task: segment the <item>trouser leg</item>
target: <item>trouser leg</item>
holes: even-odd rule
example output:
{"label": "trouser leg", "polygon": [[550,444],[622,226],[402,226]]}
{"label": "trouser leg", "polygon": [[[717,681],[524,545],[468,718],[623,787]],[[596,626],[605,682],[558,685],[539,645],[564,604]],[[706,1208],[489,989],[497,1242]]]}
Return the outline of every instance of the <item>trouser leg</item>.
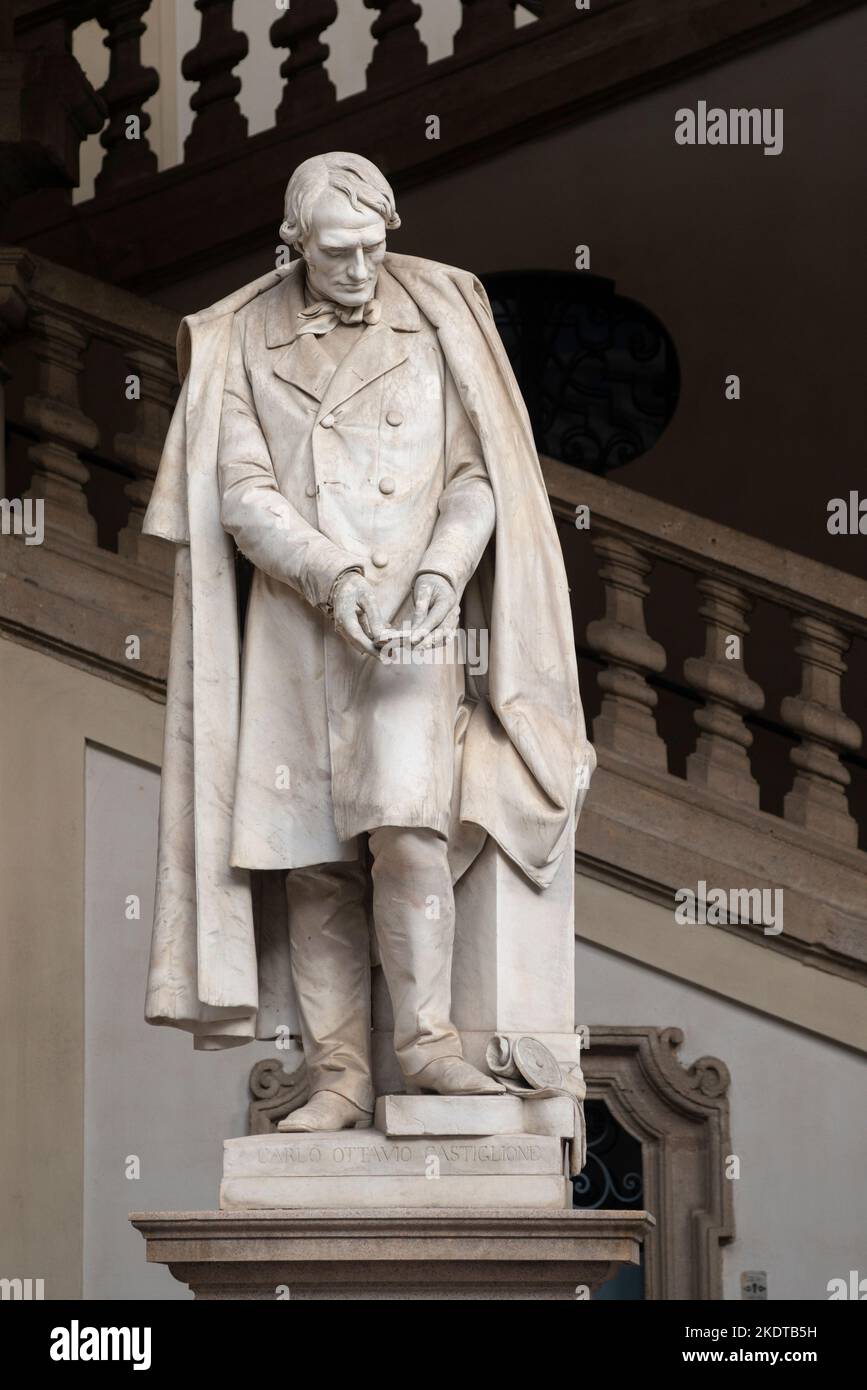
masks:
{"label": "trouser leg", "polygon": [[431,829],[388,826],[370,832],[369,841],[372,855],[373,907],[376,936],[395,1019],[394,1048],[403,1073],[409,1079],[433,1059],[447,1056],[462,1057],[461,1040],[451,1021],[451,977],[455,922],[454,898],[446,841]]}
{"label": "trouser leg", "polygon": [[299,1011],[302,1039],[311,1092],[326,1090],[340,1094],[365,1110],[373,1110],[374,1097],[371,1070],[369,929],[365,901],[367,884],[365,871],[360,864],[321,864],[289,871],[286,882],[289,917],[291,971]]}

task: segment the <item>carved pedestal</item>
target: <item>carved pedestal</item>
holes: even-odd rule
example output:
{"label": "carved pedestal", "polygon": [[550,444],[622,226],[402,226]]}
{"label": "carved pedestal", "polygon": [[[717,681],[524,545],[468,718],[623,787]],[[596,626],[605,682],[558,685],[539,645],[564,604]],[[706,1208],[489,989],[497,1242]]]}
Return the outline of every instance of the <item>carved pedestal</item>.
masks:
{"label": "carved pedestal", "polygon": [[378,1099],[373,1128],[332,1132],[255,1134],[225,1141],[220,1207],[231,1210],[275,1209],[388,1210],[403,1208],[570,1209],[573,1191],[568,1177],[576,1124],[576,1102],[564,1095],[528,1100],[512,1095],[455,1097],[399,1094]]}
{"label": "carved pedestal", "polygon": [[620,1265],[638,1263],[641,1239],[653,1222],[644,1212],[452,1210],[413,1210],[380,1211],[272,1211],[133,1213],[130,1220],[146,1239],[148,1262],[166,1264],[175,1278],[188,1285],[199,1300],[359,1299],[364,1300],[552,1300],[585,1299],[615,1274]]}
{"label": "carved pedestal", "polygon": [[363,1130],[248,1137],[226,1141],[219,1206],[225,1210],[278,1210],[317,1209],[337,1212],[362,1210],[495,1208],[500,1210],[526,1208],[569,1209],[572,1189],[563,1171],[563,1143],[558,1137],[512,1133],[491,1133],[487,1135],[390,1136],[377,1129]]}

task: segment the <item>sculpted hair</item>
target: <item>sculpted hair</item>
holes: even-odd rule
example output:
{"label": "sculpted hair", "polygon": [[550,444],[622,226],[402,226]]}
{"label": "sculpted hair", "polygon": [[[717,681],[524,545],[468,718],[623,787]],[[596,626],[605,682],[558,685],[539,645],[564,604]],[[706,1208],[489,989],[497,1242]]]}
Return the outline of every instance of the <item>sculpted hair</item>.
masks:
{"label": "sculpted hair", "polygon": [[314,206],[319,197],[329,188],[344,192],[356,212],[367,207],[382,216],[389,231],[400,227],[400,219],[396,211],[394,193],[386,179],[374,164],[362,156],[346,152],[332,152],[307,159],[295,170],[287,186],[284,204],[284,218],[279,234],[283,241],[296,249],[310,230]]}

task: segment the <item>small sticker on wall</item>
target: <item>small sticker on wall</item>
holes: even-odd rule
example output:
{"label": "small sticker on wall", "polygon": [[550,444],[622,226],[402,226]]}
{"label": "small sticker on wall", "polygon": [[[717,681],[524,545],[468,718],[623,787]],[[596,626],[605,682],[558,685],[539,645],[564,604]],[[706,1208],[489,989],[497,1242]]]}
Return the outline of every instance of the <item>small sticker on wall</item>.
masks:
{"label": "small sticker on wall", "polygon": [[740,1278],[741,1296],[742,1300],[767,1300],[768,1294],[767,1275],[765,1271],[743,1271]]}

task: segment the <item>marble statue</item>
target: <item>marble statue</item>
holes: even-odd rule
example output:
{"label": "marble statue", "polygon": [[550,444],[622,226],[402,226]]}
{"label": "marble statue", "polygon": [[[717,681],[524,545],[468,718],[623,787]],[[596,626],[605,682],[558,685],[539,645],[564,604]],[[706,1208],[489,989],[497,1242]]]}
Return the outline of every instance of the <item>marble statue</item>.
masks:
{"label": "marble statue", "polygon": [[[579,696],[568,592],[560,549],[526,413],[481,284],[466,271],[386,250],[386,235],[400,225],[392,190],[379,170],[358,154],[332,153],[306,160],[289,180],[280,237],[298,257],[183,322],[177,343],[182,387],[144,527],[178,545],[162,788],[157,896],[146,1013],[149,1021],[188,1029],[199,1048],[227,1047],[284,1030],[294,993],[311,1097],[279,1125],[298,1132],[370,1127],[375,1100],[370,1053],[370,925],[394,1009],[394,1050],[408,1091],[470,1096],[504,1093],[503,1081],[465,1059],[451,1009],[455,882],[472,872],[488,836],[542,895],[571,849],[576,817],[593,767]],[[454,652],[457,629],[485,631],[488,669],[471,669]],[[252,564],[252,583],[242,625],[237,612],[236,550]]]}

